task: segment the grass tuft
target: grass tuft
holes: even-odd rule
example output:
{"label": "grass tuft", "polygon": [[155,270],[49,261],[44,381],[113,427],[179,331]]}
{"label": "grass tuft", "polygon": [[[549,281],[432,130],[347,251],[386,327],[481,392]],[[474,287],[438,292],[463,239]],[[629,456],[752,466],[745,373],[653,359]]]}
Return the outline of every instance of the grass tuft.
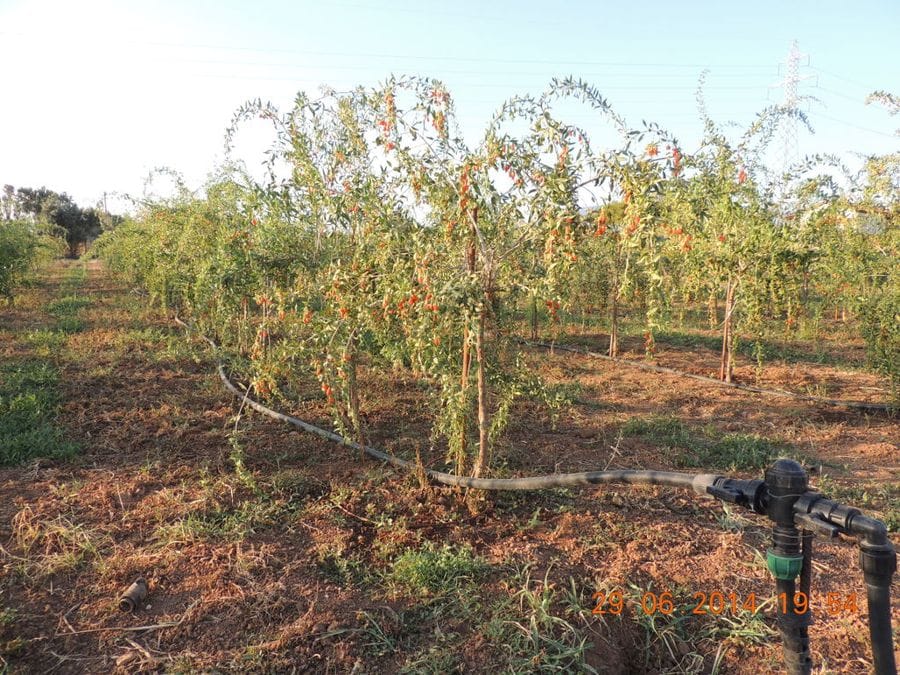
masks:
{"label": "grass tuft", "polygon": [[474,555],[471,549],[467,547],[454,548],[448,545],[439,548],[430,541],[417,550],[408,550],[401,554],[393,563],[388,577],[391,582],[413,595],[445,595],[460,591],[463,587],[479,578],[488,568],[488,564]]}
{"label": "grass tuft", "polygon": [[42,577],[77,569],[84,564],[102,561],[101,550],[111,543],[107,535],[76,522],[62,515],[49,519],[42,518],[28,506],[15,515],[12,521],[13,536],[16,543],[24,552],[23,562],[24,566],[23,572],[33,577]]}
{"label": "grass tuft", "polygon": [[690,428],[679,419],[671,416],[655,416],[647,418],[630,420],[621,428],[624,437],[639,437],[659,446],[676,452],[675,463],[682,467],[696,467],[727,470],[762,470],[778,457],[796,457],[797,454],[789,444],[771,440],[755,434],[722,433],[711,426],[699,428]]}
{"label": "grass tuft", "polygon": [[37,457],[57,459],[71,457],[78,451],[78,445],[65,439],[63,431],[55,422],[61,403],[58,387],[59,373],[50,363],[30,360],[0,366],[0,465],[15,465]]}
{"label": "grass tuft", "polygon": [[[571,606],[573,599],[568,591],[559,592],[546,575],[542,581],[533,581],[527,568],[521,575],[521,587],[509,598],[496,607],[493,618],[483,628],[484,635],[501,651],[506,672],[553,673],[565,672],[594,673],[598,672],[587,662],[587,656],[593,645],[584,628],[576,625],[565,614],[572,614],[571,609],[567,612],[557,608],[564,600]],[[586,609],[581,606],[576,613],[583,620]]]}

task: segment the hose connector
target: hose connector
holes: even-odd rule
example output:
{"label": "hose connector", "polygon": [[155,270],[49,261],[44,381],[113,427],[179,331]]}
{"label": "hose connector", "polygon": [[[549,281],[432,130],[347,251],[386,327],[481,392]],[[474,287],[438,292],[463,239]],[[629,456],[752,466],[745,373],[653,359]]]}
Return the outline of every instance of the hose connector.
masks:
{"label": "hose connector", "polygon": [[802,555],[793,556],[779,555],[772,549],[767,549],[767,567],[775,579],[784,580],[794,580],[800,575],[803,567],[803,559]]}
{"label": "hose connector", "polygon": [[760,514],[765,513],[764,499],[765,495],[765,482],[757,479],[750,480],[734,479],[721,476],[716,476],[712,484],[706,486],[705,492],[725,502],[736,504]]}

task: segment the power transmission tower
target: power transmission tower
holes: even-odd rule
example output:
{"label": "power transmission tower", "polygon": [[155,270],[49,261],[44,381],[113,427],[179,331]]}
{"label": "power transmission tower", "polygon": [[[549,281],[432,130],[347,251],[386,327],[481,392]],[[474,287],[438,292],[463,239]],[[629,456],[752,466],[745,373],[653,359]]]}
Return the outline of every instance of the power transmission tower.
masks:
{"label": "power transmission tower", "polygon": [[811,78],[811,75],[800,76],[801,60],[806,59],[805,65],[809,65],[809,59],[807,55],[800,52],[798,41],[794,39],[788,54],[787,61],[784,65],[785,73],[783,79],[772,87],[784,89],[782,105],[787,114],[779,121],[780,168],[784,173],[799,160],[798,146],[797,115],[800,101],[805,98],[799,95],[799,84],[803,81]]}

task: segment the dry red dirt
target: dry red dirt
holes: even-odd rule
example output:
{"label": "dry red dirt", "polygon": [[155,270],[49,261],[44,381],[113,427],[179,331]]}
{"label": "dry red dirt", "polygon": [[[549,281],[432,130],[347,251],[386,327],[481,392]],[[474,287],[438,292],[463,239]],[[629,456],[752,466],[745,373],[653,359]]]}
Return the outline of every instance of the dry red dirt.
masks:
{"label": "dry red dirt", "polygon": [[[596,590],[669,592],[688,607],[696,593],[720,592],[767,601],[774,588],[760,555],[767,548],[767,522],[686,493],[654,488],[597,488],[541,494],[485,496],[474,513],[453,490],[420,486],[416,480],[256,414],[242,417],[237,438],[252,482],[237,476],[232,456],[237,403],[221,389],[211,358],[200,343],[191,345],[164,315],[144,308],[145,300],[120,289],[92,263],[81,292],[92,300],[80,313],[85,329],[69,336],[58,357],[65,408],[59,421],[83,451],[73,462],[44,462],[0,470],[0,611],[0,653],[12,673],[188,672],[293,672],[326,673],[483,672],[507,669],[511,656],[499,638],[538,615],[519,590],[552,591],[551,612],[589,642],[585,661],[600,673],[703,673],[719,661],[722,673],[780,673],[781,655],[769,606],[754,621],[747,612],[704,617],[645,615],[631,596],[622,617],[590,615]],[[890,418],[705,386],[697,381],[628,369],[578,356],[534,352],[528,356],[550,381],[580,384],[579,403],[564,411],[554,429],[546,412],[531,404],[520,405],[496,457],[501,471],[517,475],[604,468],[672,468],[679,452],[649,436],[621,433],[628,420],[670,418],[712,434],[755,434],[796,449],[827,487],[866,502],[856,504],[897,522],[900,469],[898,422]],[[815,542],[813,654],[821,672],[867,672],[870,667],[863,583],[852,542]],[[440,601],[399,590],[389,582],[391,567],[404,551],[420,549],[427,542],[470,548],[490,566],[464,596]],[[428,448],[426,414],[412,384],[398,375],[370,375],[362,405],[373,443],[404,454],[420,446],[427,462],[441,462]],[[73,262],[66,264],[13,308],[0,310],[3,359],[29,352],[23,334],[50,321],[41,309]],[[119,591],[142,574],[151,588],[146,605],[132,615],[116,608]],[[785,388],[798,385],[798,366],[768,367],[765,381]],[[860,599],[859,611],[825,612],[824,599],[829,592]],[[872,386],[877,378],[858,372],[836,372],[846,392]],[[672,348],[658,356],[663,365],[698,363],[688,351]],[[293,406],[293,413],[325,424],[324,409],[313,402]],[[537,672],[554,648],[550,642],[538,644],[527,672]],[[562,623],[537,627],[550,638],[569,639]],[[900,581],[894,581],[894,621],[900,627]]]}

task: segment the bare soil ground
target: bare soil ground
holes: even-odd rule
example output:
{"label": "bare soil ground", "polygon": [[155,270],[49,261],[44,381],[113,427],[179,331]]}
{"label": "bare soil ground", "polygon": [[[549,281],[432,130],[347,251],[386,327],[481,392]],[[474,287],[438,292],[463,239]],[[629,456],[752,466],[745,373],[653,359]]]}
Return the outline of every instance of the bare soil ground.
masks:
{"label": "bare soil ground", "polygon": [[[475,513],[454,490],[433,487],[253,413],[234,422],[239,403],[223,392],[204,344],[187,339],[168,319],[88,262],[86,278],[74,292],[88,300],[60,348],[45,355],[59,367],[63,406],[58,422],[82,450],[73,461],[39,461],[0,470],[0,655],[10,673],[205,672],[383,673],[516,672],[693,673],[781,673],[781,648],[773,626],[773,584],[765,567],[768,527],[765,520],[683,492],[654,488],[601,488],[484,496]],[[803,460],[821,490],[889,521],[900,546],[900,428],[896,419],[723,389],[576,356],[534,351],[528,357],[549,381],[572,385],[577,403],[563,411],[555,426],[546,411],[531,403],[519,405],[495,459],[502,476],[623,467],[719,471],[757,477],[768,459],[784,452]],[[870,671],[864,587],[852,541],[815,542],[812,644],[818,673],[862,673]],[[368,373],[362,406],[373,443],[408,457],[419,447],[427,463],[441,464],[440,455],[429,451],[426,410],[414,383],[401,374]],[[47,307],[81,263],[63,262],[10,308],[0,308],[0,355],[8,361],[39,356],[33,331],[55,329]],[[789,363],[765,368],[764,381],[785,389],[827,378],[828,393],[862,398],[885,382],[857,370]],[[707,374],[709,353],[661,344],[658,362]],[[133,615],[117,611],[119,592],[139,575],[147,578],[151,595]],[[718,592],[739,601],[719,614],[693,615],[697,599]],[[591,614],[596,591],[625,596],[623,613]],[[640,608],[646,593],[671,593],[676,609],[670,616]],[[299,416],[327,425],[324,408],[313,399],[290,407]],[[900,580],[893,587],[895,626],[900,626]],[[753,596],[761,610],[755,613],[741,606]],[[599,334],[583,342],[600,347]],[[840,606],[825,606],[828,592]]]}

